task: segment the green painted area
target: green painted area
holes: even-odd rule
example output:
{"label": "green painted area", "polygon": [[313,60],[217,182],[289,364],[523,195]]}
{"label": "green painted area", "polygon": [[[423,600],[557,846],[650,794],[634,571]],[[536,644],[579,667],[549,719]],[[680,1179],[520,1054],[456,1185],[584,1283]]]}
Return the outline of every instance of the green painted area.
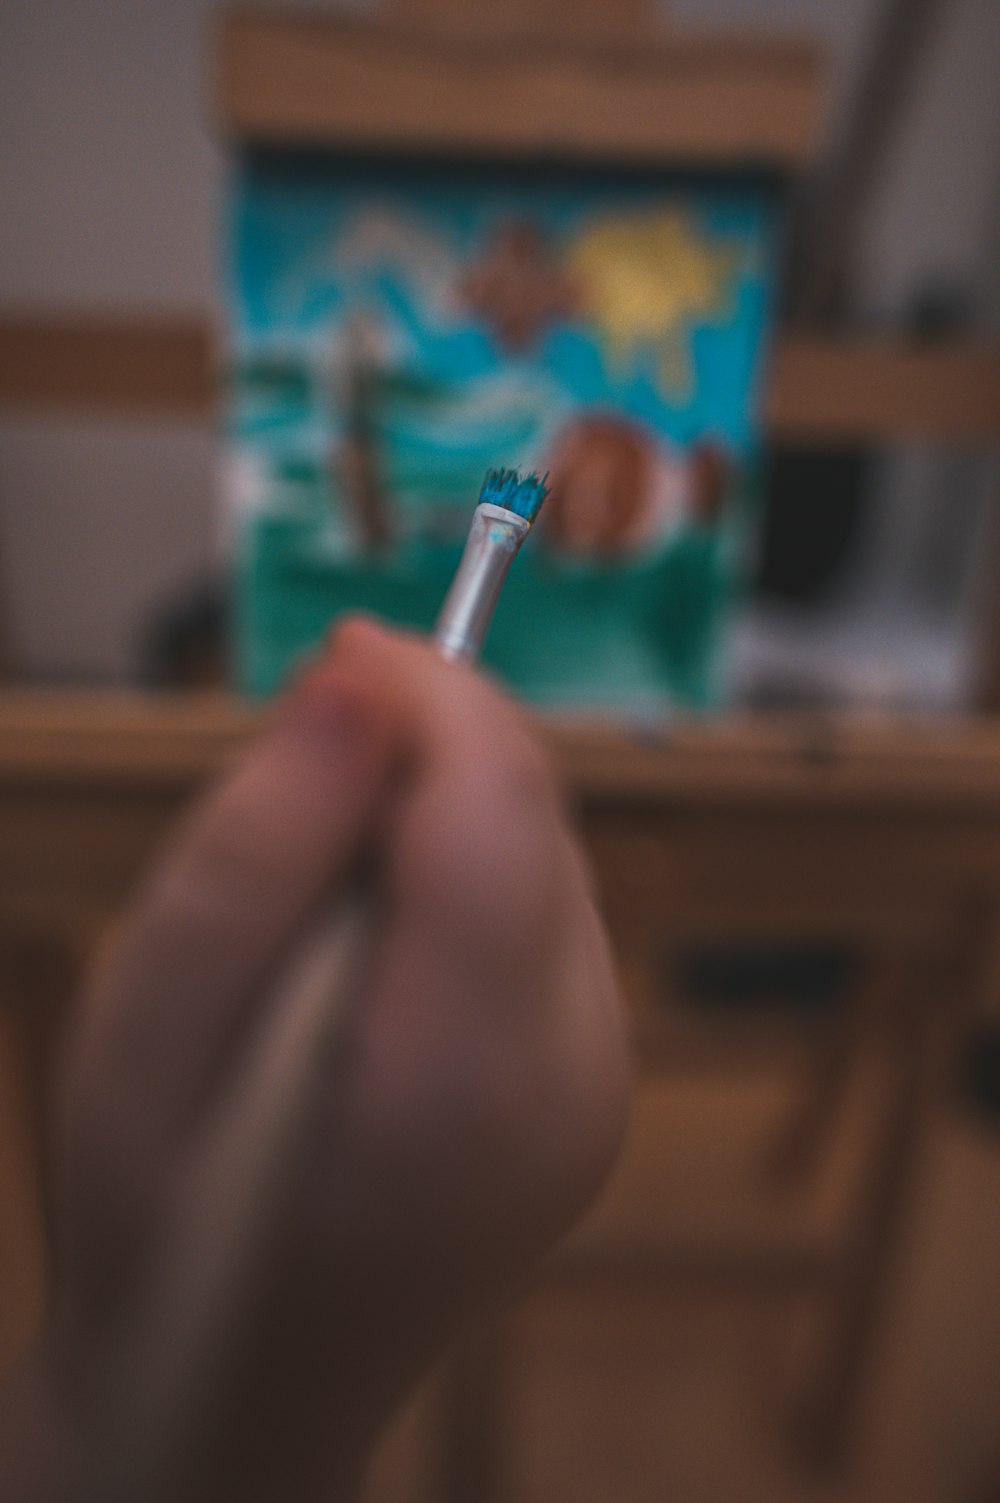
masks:
{"label": "green painted area", "polygon": [[[656,707],[664,690],[673,702],[692,708],[708,708],[717,698],[714,670],[718,640],[732,592],[725,545],[718,529],[689,530],[656,559],[620,565],[572,563],[552,558],[529,537],[509,574],[484,651],[484,664],[530,700],[543,705],[628,711]],[[461,553],[459,544],[412,543],[382,560],[343,558],[317,547],[315,529],[307,519],[267,515],[253,520],[244,534],[236,612],[235,650],[238,679],[255,694],[266,695],[278,689],[298,662],[320,643],[332,622],[347,612],[367,612],[424,632],[431,631]]]}

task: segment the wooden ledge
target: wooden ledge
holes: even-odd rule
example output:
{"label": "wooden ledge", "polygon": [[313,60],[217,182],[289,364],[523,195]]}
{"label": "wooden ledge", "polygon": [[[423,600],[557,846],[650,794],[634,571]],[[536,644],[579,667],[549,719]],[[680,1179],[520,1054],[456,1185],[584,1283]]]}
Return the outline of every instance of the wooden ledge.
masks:
{"label": "wooden ledge", "polygon": [[162,317],[43,312],[0,312],[0,408],[39,412],[93,413],[182,418],[204,421],[212,411],[216,379],[208,319],[197,316]]}
{"label": "wooden ledge", "polygon": [[[991,717],[952,721],[876,719],[847,716],[760,716],[683,721],[636,733],[607,724],[576,724],[545,716],[539,724],[569,791],[587,801],[633,803],[666,802],[688,807],[719,804],[746,807],[839,807],[876,804],[882,810],[980,810],[1000,814],[1000,719]],[[104,786],[171,793],[192,789],[227,763],[272,711],[226,694],[67,693],[10,689],[0,694],[0,788]]]}
{"label": "wooden ledge", "polygon": [[[764,401],[764,423],[771,440],[784,443],[844,445],[901,441],[995,443],[1000,439],[1000,345],[963,343],[922,346],[886,339],[827,339],[789,334],[778,338]],[[193,315],[171,319],[16,313],[0,310],[0,408],[31,414],[90,414],[103,417],[159,417],[208,421],[214,413],[219,359],[208,319]]]}
{"label": "wooden ledge", "polygon": [[1000,437],[1000,345],[957,343],[923,345],[896,340],[785,335],[777,344],[765,407],[765,426],[773,438],[796,443],[868,443],[905,439],[947,443],[996,442]]}

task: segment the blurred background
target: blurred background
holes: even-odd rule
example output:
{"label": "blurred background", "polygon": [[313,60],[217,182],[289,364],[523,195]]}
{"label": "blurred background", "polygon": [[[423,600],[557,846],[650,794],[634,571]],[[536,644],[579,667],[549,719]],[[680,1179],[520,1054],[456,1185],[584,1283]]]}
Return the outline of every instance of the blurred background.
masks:
{"label": "blurred background", "polygon": [[[690,452],[685,525],[720,548],[726,576],[683,574],[700,620],[699,580],[725,598],[724,620],[693,672],[615,700],[615,662],[588,718],[548,715],[543,722],[594,865],[621,968],[640,1066],[635,1125],[609,1194],[510,1320],[475,1333],[402,1418],[376,1468],[370,1503],[755,1498],[984,1500],[1000,1496],[1000,869],[1000,464],[1000,6],[989,0],[719,0],[483,6],[453,0],[336,6],[272,0],[265,18],[202,0],[128,5],[116,0],[7,0],[0,15],[0,707],[0,1296],[9,1312],[0,1361],[24,1345],[45,1300],[46,1222],[43,1104],[50,1061],[77,981],[176,810],[240,743],[256,714],[239,689],[273,687],[260,655],[311,579],[316,613],[282,649],[278,679],[339,601],[327,575],[329,495],[295,517],[311,532],[266,603],[241,551],[248,405],[297,375],[279,341],[254,345],[245,230],[253,191],[301,171],[300,151],[379,161],[530,176],[540,197],[562,179],[660,184],[717,228],[735,202],[755,225],[744,270],[763,285],[761,322],[694,430],[651,419],[665,450]],[[500,68],[496,135],[468,116],[446,80],[489,59]],[[557,103],[517,132],[501,121],[527,56]],[[331,433],[359,459],[358,379],[330,387]],[[733,481],[718,531],[712,495],[719,452]],[[255,653],[233,669],[232,604]],[[612,611],[628,613],[639,586],[619,568]],[[365,79],[393,98],[368,110]]]}
{"label": "blurred background", "polygon": [[[13,1],[2,18],[4,235],[0,244],[0,295],[8,321],[101,319],[190,332],[220,311],[228,146],[209,82],[217,6],[88,7],[86,0],[38,7]],[[801,321],[936,339],[988,333],[998,319],[995,269],[1000,193],[1000,134],[990,85],[998,47],[996,8],[985,0],[891,6],[860,0],[837,6],[680,0],[663,12],[664,24],[812,38],[822,51],[818,135],[809,146],[812,203],[802,211],[803,259],[787,311]],[[956,439],[904,431],[842,453],[820,475],[798,473],[799,443],[776,474],[752,606],[741,626],[733,667],[741,693],[847,697],[951,705],[965,703],[971,691],[975,556],[989,551],[981,512],[992,482],[987,456]],[[2,565],[5,654],[10,673],[62,683],[133,681],[142,674],[162,614],[183,608],[218,566],[218,467],[212,428],[199,412],[103,411],[98,424],[72,401],[11,404],[17,389],[3,401]],[[4,385],[16,388],[20,362],[6,350]],[[796,495],[805,486],[814,506],[806,521]],[[175,360],[199,358],[181,344]]]}

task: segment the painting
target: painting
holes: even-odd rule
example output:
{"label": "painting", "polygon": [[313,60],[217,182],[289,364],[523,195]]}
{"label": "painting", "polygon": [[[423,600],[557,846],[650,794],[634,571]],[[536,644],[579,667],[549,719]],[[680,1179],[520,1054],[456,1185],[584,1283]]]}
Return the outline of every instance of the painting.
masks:
{"label": "painting", "polygon": [[513,572],[488,645],[487,662],[531,699],[568,709],[634,711],[711,702],[718,694],[726,608],[734,593],[757,447],[756,399],[769,319],[776,219],[774,202],[760,184],[478,165],[356,162],[278,153],[243,159],[233,177],[227,295],[230,349],[227,401],[226,510],[235,559],[236,661],[242,686],[264,694],[277,687],[341,610],[373,609],[420,628],[429,627],[464,537],[483,473],[491,465],[549,471],[551,492],[538,533]]}

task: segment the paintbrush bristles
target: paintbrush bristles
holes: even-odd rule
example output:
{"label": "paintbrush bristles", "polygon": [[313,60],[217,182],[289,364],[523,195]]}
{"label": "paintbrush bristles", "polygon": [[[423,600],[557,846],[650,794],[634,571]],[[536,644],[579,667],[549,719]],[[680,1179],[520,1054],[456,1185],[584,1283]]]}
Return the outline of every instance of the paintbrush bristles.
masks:
{"label": "paintbrush bristles", "polygon": [[479,496],[479,504],[486,503],[501,507],[521,517],[529,523],[533,523],[547,495],[547,474],[540,477],[534,473],[523,475],[517,470],[500,468],[487,471]]}

